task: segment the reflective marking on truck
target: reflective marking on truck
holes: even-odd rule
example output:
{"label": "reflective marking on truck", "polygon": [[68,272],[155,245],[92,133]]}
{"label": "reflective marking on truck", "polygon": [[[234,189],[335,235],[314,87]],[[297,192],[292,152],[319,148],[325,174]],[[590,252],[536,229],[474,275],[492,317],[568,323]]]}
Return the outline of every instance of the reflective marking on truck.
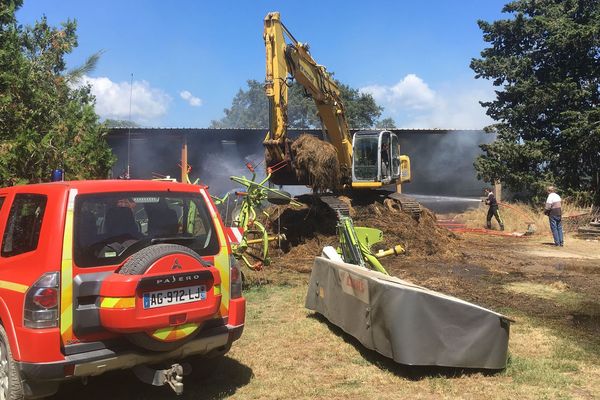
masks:
{"label": "reflective marking on truck", "polygon": [[220,316],[224,316],[228,315],[229,302],[230,298],[230,282],[229,277],[230,273],[229,268],[229,255],[227,247],[223,246],[220,251],[218,255],[214,257],[214,264],[219,270],[221,274],[221,286],[226,289],[222,291],[221,304],[220,303],[219,314]]}
{"label": "reflective marking on truck", "polygon": [[77,196],[77,189],[70,189],[69,191],[64,233],[63,242],[61,266],[61,302],[60,331],[64,343],[68,343],[73,338],[72,325],[73,316],[72,313],[72,300],[73,268],[72,256],[73,250],[73,221],[75,197]]}
{"label": "reflective marking on truck", "polygon": [[243,229],[239,227],[225,227],[225,228],[228,238],[231,243],[235,243],[238,244],[242,241],[243,235]]}
{"label": "reflective marking on truck", "polygon": [[100,308],[131,308],[135,307],[135,297],[123,297],[125,298],[117,297],[103,297],[100,304]]}
{"label": "reflective marking on truck", "polygon": [[24,293],[28,290],[29,286],[13,282],[5,281],[1,281],[0,279],[0,289],[5,289],[18,292],[20,293]]}
{"label": "reflective marking on truck", "polygon": [[153,332],[151,336],[162,341],[173,341],[181,339],[191,334],[197,330],[200,324],[192,323],[182,325],[173,327],[172,326],[160,328]]}
{"label": "reflective marking on truck", "polygon": [[[226,289],[222,291],[221,303],[218,315],[220,317],[228,315],[228,310],[230,297],[230,292],[228,289],[230,286],[229,276],[230,272],[229,258],[230,250],[227,239],[225,236],[223,229],[216,229],[221,247],[219,253],[214,257],[214,261],[213,263],[220,273],[221,279],[221,287]],[[206,203],[213,221],[214,226],[218,227],[222,226],[217,213],[212,205],[210,198],[204,190],[200,190],[201,193]]]}

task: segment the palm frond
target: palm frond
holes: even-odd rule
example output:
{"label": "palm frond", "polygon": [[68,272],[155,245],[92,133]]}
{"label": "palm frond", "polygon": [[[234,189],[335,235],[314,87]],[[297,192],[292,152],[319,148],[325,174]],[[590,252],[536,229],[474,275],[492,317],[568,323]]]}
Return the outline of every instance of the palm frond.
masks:
{"label": "palm frond", "polygon": [[101,56],[105,51],[101,50],[88,57],[85,63],[72,69],[66,73],[65,78],[68,81],[72,83],[76,83],[86,75],[93,71],[96,67]]}

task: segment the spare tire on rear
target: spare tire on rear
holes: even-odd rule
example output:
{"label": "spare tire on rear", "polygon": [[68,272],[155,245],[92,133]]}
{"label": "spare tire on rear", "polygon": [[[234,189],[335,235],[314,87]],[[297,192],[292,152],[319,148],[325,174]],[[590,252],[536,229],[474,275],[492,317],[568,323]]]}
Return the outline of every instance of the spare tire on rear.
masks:
{"label": "spare tire on rear", "polygon": [[[123,266],[117,273],[127,275],[142,275],[157,261],[166,256],[177,254],[182,254],[193,257],[202,265],[209,266],[198,253],[187,247],[175,244],[157,244],[145,248],[134,254]],[[184,337],[175,341],[162,341],[152,337],[150,333],[146,332],[140,332],[127,335],[127,338],[134,344],[142,348],[153,351],[168,351],[176,349],[186,342],[194,338],[200,330],[196,328]]]}

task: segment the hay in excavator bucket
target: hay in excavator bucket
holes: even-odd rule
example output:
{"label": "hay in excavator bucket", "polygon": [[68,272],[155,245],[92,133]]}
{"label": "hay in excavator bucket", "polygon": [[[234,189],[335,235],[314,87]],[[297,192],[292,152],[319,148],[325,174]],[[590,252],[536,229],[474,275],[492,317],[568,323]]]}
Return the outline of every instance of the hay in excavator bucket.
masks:
{"label": "hay in excavator bucket", "polygon": [[314,192],[324,192],[340,186],[340,168],[336,148],[331,144],[311,135],[304,134],[294,141],[290,147],[292,154],[292,166],[298,178],[298,181],[308,182]]}

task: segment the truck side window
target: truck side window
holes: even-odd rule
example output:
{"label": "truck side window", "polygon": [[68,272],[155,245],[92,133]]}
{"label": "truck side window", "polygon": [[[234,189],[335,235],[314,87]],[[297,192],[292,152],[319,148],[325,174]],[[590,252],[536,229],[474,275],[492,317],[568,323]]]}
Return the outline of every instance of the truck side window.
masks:
{"label": "truck side window", "polygon": [[43,195],[27,194],[17,194],[13,202],[9,215],[3,238],[2,249],[1,255],[4,257],[9,257],[35,250],[37,247],[45,209],[47,200],[47,197]]}
{"label": "truck side window", "polygon": [[0,211],[2,208],[2,206],[5,200],[5,197],[3,196],[1,197],[0,198]]}

